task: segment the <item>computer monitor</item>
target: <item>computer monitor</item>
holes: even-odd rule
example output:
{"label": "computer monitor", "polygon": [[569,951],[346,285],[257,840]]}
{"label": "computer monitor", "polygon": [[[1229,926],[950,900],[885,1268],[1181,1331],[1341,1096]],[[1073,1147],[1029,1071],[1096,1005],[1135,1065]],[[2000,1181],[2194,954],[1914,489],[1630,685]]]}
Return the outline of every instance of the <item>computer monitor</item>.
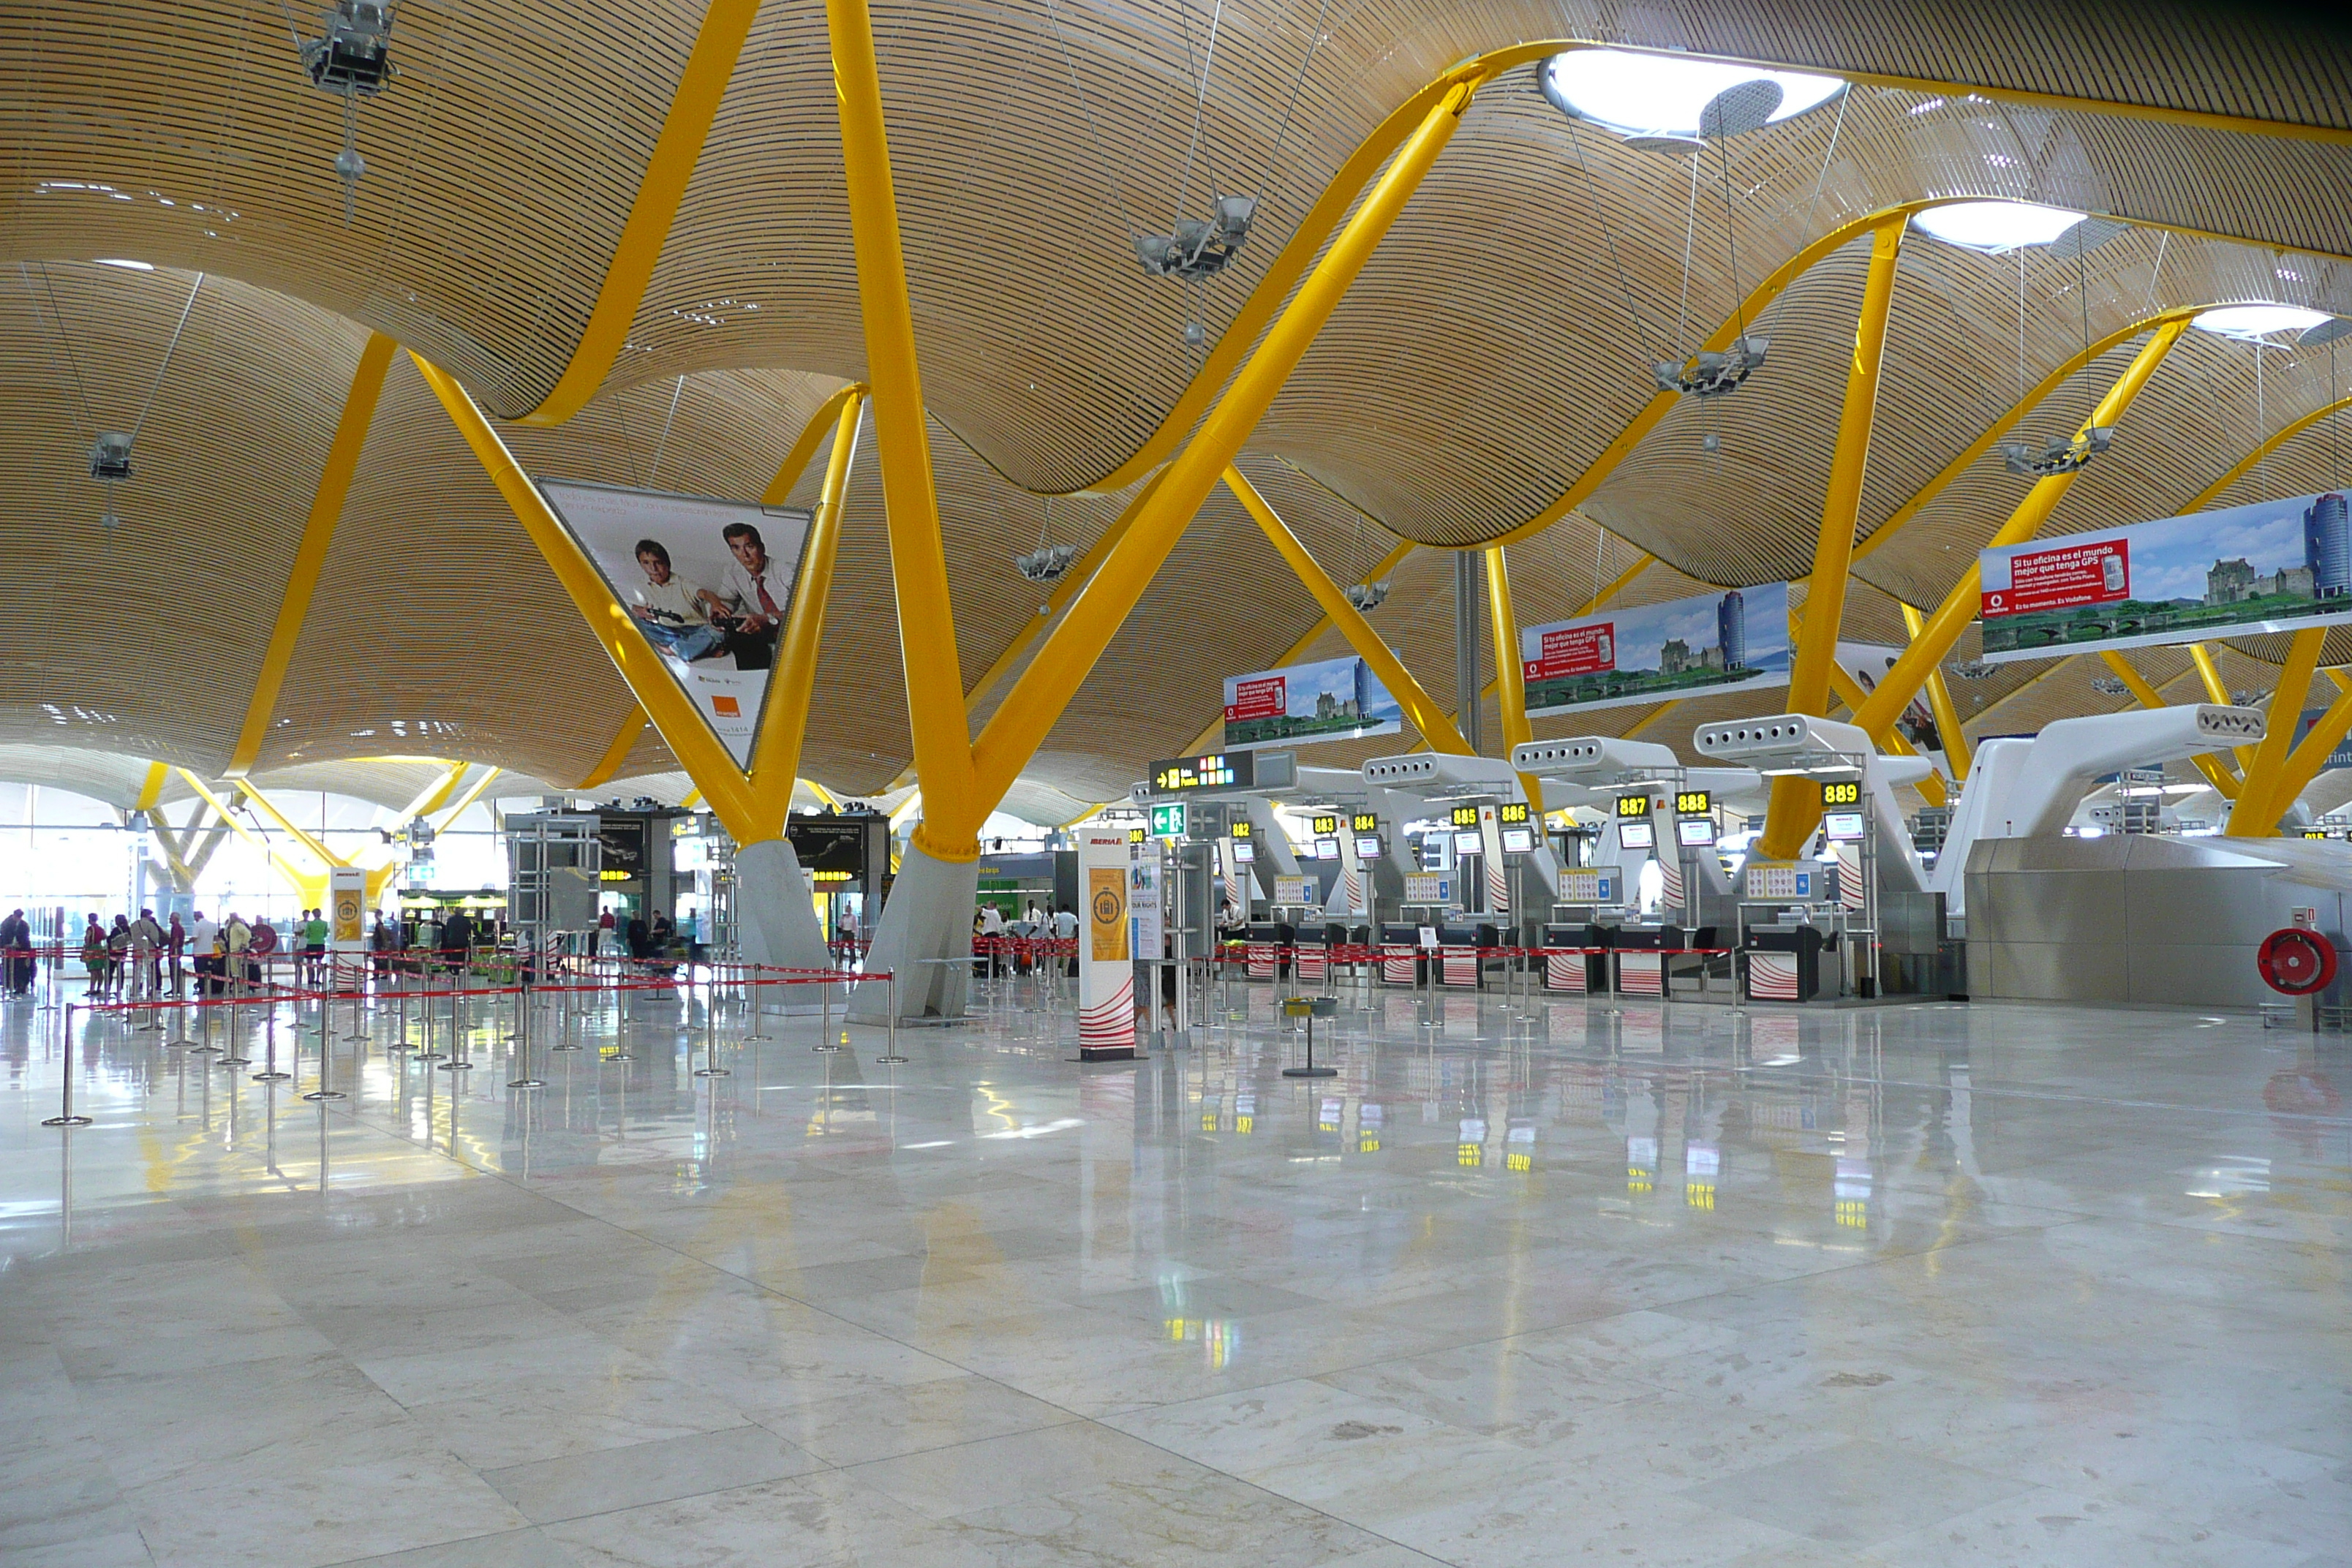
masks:
{"label": "computer monitor", "polygon": [[1623,847],[1631,849],[1643,849],[1653,847],[1654,841],[1654,831],[1652,824],[1645,822],[1620,822],[1619,826],[1620,842]]}

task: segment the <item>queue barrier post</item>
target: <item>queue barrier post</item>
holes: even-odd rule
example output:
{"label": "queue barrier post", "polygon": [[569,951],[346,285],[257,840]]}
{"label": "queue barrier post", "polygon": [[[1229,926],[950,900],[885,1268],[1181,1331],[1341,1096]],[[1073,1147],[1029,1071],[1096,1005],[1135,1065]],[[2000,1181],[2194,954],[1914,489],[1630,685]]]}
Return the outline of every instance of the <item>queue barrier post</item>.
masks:
{"label": "queue barrier post", "polygon": [[232,984],[227,1044],[215,1065],[227,1068],[235,1068],[251,1065],[250,1059],[239,1055],[239,1037],[243,1029],[242,1018],[245,998],[242,987],[245,983],[241,975]]}
{"label": "queue barrier post", "polygon": [[42,1125],[62,1129],[90,1125],[93,1118],[75,1112],[73,1100],[72,1018],[74,1004],[64,1004],[59,1055],[61,1073],[61,1107],[59,1115],[44,1121]]}
{"label": "queue barrier post", "polygon": [[718,994],[718,972],[715,963],[710,969],[705,986],[705,1067],[694,1070],[693,1076],[704,1079],[714,1079],[731,1075],[729,1069],[719,1067],[717,1055],[716,1019]]}
{"label": "queue barrier post", "polygon": [[821,1027],[820,1039],[814,1048],[819,1052],[827,1053],[838,1051],[842,1048],[834,1037],[830,1021],[830,984],[820,985]]}
{"label": "queue barrier post", "polygon": [[894,1064],[906,1062],[908,1058],[898,1052],[898,1009],[896,1004],[896,978],[894,970],[886,974],[887,1006],[887,1053],[876,1058],[879,1062]]}
{"label": "queue barrier post", "polygon": [[[276,1058],[275,1030],[275,1007],[274,1003],[266,1019],[266,1036],[265,1066],[263,1071],[250,1075],[252,1081],[262,1082],[278,1082],[289,1080],[294,1075],[278,1068]],[[297,1067],[299,1068],[299,1034],[296,1042]]]}
{"label": "queue barrier post", "polygon": [[516,1040],[520,1054],[520,1065],[517,1078],[508,1080],[507,1087],[511,1089],[527,1089],[543,1087],[545,1080],[533,1075],[531,1058],[532,1021],[535,1010],[530,999],[530,981],[535,976],[535,970],[519,971],[517,1013],[518,1020]]}
{"label": "queue barrier post", "polygon": [[320,1057],[319,1084],[315,1090],[300,1096],[306,1101],[321,1102],[347,1098],[346,1094],[332,1089],[331,1084],[331,992],[322,992],[319,998],[320,1024],[319,1046]]}

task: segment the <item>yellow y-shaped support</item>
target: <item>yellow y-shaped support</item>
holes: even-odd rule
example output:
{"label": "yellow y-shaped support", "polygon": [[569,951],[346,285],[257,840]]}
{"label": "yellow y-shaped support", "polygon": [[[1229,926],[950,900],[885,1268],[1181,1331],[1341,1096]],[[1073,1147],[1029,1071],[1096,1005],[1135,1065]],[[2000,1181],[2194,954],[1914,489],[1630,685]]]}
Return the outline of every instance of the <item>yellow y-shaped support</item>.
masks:
{"label": "yellow y-shaped support", "polygon": [[[1788,712],[1821,715],[1826,711],[1872,432],[1885,341],[1905,224],[1899,220],[1883,225],[1875,231],[1849,369],[1842,416],[1816,543],[1805,615],[1807,630],[1795,650],[1789,686]],[[1819,791],[1813,779],[1783,776],[1774,781],[1766,829],[1756,847],[1759,858],[1785,861],[1801,850],[1820,815]]]}
{"label": "yellow y-shaped support", "polygon": [[[1486,548],[1489,617],[1495,647],[1496,675],[1495,682],[1505,753],[1533,737],[1528,714],[1523,666],[1517,626],[1508,576],[1506,546],[1496,545]],[[1534,774],[1520,773],[1523,793],[1538,818],[1544,811],[1540,782]]]}
{"label": "yellow y-shaped support", "polygon": [[2352,732],[2352,677],[2338,669],[2327,671],[2340,690],[2313,728],[2284,762],[2273,797],[2273,821],[2283,816],[2319,773],[2348,732]]}
{"label": "yellow y-shaped support", "polygon": [[2272,837],[2279,817],[2288,803],[2279,795],[2298,720],[2327,634],[2326,627],[2307,627],[2295,633],[2272,696],[2265,731],[2257,748],[2224,832],[2232,837]]}
{"label": "yellow y-shaped support", "polygon": [[[2143,708],[2158,709],[2168,705],[2164,698],[2119,651],[2102,650],[2101,658],[2122,681]],[[2225,799],[2235,801],[2240,794],[2240,780],[2212,753],[2199,753],[2190,760]]]}
{"label": "yellow y-shaped support", "polygon": [[[1980,570],[1973,560],[1856,715],[1854,722],[1874,737],[1883,736],[1920,688],[1928,673],[1943,661],[1979,609]],[[2115,426],[2189,324],[2181,320],[2160,326],[2100,401],[2082,428]],[[2040,479],[1988,544],[1993,547],[2020,543],[2034,536],[2070,487],[2074,476],[2071,471]]]}
{"label": "yellow y-shaped support", "polygon": [[[1964,783],[1973,761],[1958,710],[1940,665],[1930,669],[1926,684],[1931,710],[1954,782]],[[1915,641],[1924,626],[1924,617],[1917,608],[1905,602],[1900,606],[1907,632]]]}
{"label": "yellow y-shaped support", "polygon": [[1438,750],[1460,754],[1470,750],[1444,709],[1433,700],[1262,496],[1238,469],[1228,465],[1223,480],[1332,621],[1379,680],[1397,698],[1410,722]]}

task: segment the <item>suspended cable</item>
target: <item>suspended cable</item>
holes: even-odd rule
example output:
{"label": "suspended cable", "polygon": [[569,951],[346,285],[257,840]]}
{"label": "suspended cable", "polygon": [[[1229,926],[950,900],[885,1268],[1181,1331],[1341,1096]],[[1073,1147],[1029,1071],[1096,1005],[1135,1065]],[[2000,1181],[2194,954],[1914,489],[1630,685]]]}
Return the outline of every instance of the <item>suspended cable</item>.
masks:
{"label": "suspended cable", "polygon": [[1325,36],[1324,25],[1328,16],[1328,0],[1319,0],[1314,32],[1290,91],[1272,149],[1266,161],[1264,185],[1270,188],[1290,121],[1307,74]]}
{"label": "suspended cable", "polygon": [[[76,388],[79,411],[85,427],[92,423],[87,395],[62,312],[56,300],[53,280],[46,265],[39,264],[44,290],[48,299],[60,345],[68,361]],[[25,272],[26,263],[20,262],[20,274]],[[28,297],[30,292],[28,275],[26,279]]]}
{"label": "suspended cable", "polygon": [[654,479],[666,447],[682,395],[685,375],[681,374],[677,378],[662,431],[651,460],[647,467],[645,483],[646,489],[654,488]]}
{"label": "suspended cable", "polygon": [[[1202,141],[1206,93],[1214,57],[1221,22],[1223,0],[1215,0],[1204,53],[1199,68],[1194,122],[1183,168],[1181,174],[1175,210],[1179,216],[1182,214],[1189,191],[1189,176]],[[1185,36],[1189,65],[1192,55],[1188,9],[1180,1],[1179,15],[1185,17]],[[1212,168],[1206,174],[1213,195],[1217,184]]]}
{"label": "suspended cable", "polygon": [[1089,139],[1131,243],[1141,233],[1126,206],[1123,191],[1116,173],[1117,166],[1105,153],[1097,122],[1076,67],[1075,59],[1062,29],[1055,0],[1045,0],[1049,22],[1064,58],[1073,89],[1087,126]]}
{"label": "suspended cable", "polygon": [[163,381],[196,300],[205,275],[199,271],[181,312],[162,363],[129,434],[133,445]]}
{"label": "suspended cable", "polygon": [[[1737,261],[1736,246],[1736,226],[1729,172],[1728,135],[1717,139],[1722,178],[1722,185],[1725,206],[1727,263],[1731,277],[1738,339],[1745,339],[1744,303]],[[1699,155],[1694,154],[1695,174]]]}
{"label": "suspended cable", "polygon": [[1695,231],[1696,201],[1700,175],[1700,154],[1693,153],[1691,161],[1691,185],[1686,207],[1685,241],[1683,256],[1681,289],[1674,351],[1678,355],[1687,355],[1687,305]]}
{"label": "suspended cable", "polygon": [[1569,125],[1569,132],[1587,189],[1589,204],[1601,228],[1637,336],[1643,339],[1642,349],[1645,358],[1650,357],[1651,350],[1646,339],[1646,323],[1642,316],[1604,211],[1585,153],[1578,123],[1571,121]]}

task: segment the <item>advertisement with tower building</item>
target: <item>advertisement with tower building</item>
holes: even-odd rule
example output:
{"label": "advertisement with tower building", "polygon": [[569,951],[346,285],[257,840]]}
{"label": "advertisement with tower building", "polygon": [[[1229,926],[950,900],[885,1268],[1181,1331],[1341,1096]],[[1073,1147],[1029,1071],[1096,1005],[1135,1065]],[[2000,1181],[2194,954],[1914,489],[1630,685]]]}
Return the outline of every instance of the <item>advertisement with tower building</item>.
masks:
{"label": "advertisement with tower building", "polygon": [[1780,581],[1523,627],[1519,637],[1528,709],[1531,714],[1655,701],[1667,698],[1782,685],[1789,679],[1788,584]]}
{"label": "advertisement with tower building", "polygon": [[2322,492],[1980,552],[1983,658],[1995,661],[2258,634],[2352,621],[2352,524],[2344,493]]}

